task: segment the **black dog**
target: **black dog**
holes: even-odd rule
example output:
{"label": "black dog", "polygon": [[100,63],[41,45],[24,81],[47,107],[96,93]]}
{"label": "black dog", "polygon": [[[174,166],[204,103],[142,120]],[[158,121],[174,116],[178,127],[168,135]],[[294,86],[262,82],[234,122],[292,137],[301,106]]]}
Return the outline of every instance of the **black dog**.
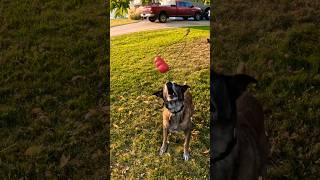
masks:
{"label": "black dog", "polygon": [[210,137],[211,141],[210,162],[210,170],[211,174],[210,179],[217,180],[253,180],[262,179],[266,171],[267,143],[264,127],[263,111],[261,106],[259,103],[250,93],[246,92],[246,87],[251,83],[258,83],[255,79],[247,75],[241,74],[231,75],[229,76],[216,73],[211,70],[210,75],[211,78],[210,83],[211,88],[210,91],[211,95],[210,104],[211,117],[210,126],[211,130]]}

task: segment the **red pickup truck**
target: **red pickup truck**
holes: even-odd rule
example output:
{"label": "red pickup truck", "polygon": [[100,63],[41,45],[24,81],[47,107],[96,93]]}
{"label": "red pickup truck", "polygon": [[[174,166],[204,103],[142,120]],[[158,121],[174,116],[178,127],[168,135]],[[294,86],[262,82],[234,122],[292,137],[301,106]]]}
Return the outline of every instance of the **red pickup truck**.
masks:
{"label": "red pickup truck", "polygon": [[158,19],[160,23],[165,23],[169,17],[182,17],[186,20],[190,17],[194,17],[194,20],[198,21],[202,19],[202,12],[201,8],[197,7],[194,6],[191,2],[183,1],[177,1],[173,2],[170,2],[164,3],[160,5],[156,5],[146,6],[142,7],[142,11],[141,16],[143,18],[148,18],[150,22],[154,22],[157,18]]}

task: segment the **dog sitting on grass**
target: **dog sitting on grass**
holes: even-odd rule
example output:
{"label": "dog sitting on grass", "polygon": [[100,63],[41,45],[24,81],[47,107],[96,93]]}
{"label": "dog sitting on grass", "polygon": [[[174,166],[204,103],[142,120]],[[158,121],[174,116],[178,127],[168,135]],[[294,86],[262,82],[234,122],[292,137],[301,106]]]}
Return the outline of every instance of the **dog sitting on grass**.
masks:
{"label": "dog sitting on grass", "polygon": [[163,123],[163,140],[162,145],[160,148],[159,155],[164,155],[162,154],[166,152],[168,144],[168,136],[169,132],[173,132],[184,131],[185,138],[184,139],[184,150],[183,157],[185,161],[189,160],[190,156],[189,150],[189,146],[191,135],[191,118],[194,113],[194,106],[193,106],[191,93],[187,89],[190,87],[187,85],[179,85],[175,83],[171,82],[167,82],[162,89],[153,94],[154,95],[163,99],[164,103],[164,108],[162,113]]}

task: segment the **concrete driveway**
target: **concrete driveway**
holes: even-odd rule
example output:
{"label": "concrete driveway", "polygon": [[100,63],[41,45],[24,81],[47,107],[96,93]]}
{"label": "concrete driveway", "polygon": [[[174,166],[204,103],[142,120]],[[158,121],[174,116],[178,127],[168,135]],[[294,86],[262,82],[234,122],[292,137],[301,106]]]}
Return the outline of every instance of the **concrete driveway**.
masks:
{"label": "concrete driveway", "polygon": [[174,28],[192,26],[210,26],[210,21],[206,20],[199,21],[195,21],[192,19],[187,20],[189,21],[180,20],[176,20],[168,19],[168,23],[159,23],[158,21],[154,22],[151,22],[147,20],[145,20],[135,23],[118,26],[117,26],[110,28],[110,36],[115,36],[137,32],[151,30],[163,29],[168,28]]}

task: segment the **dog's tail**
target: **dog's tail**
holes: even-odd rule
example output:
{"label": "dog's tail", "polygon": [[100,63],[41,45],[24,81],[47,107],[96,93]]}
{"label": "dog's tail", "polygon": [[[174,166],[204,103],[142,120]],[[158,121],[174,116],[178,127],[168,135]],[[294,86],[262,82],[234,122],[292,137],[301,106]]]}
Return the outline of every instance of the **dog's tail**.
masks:
{"label": "dog's tail", "polygon": [[238,66],[237,69],[236,73],[239,74],[244,74],[246,70],[246,68],[245,63],[241,61]]}

